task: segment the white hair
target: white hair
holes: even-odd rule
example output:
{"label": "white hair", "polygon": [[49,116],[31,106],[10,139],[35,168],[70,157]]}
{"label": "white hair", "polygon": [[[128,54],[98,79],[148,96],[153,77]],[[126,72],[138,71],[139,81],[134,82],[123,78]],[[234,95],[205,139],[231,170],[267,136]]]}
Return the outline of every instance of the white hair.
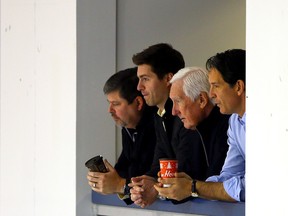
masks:
{"label": "white hair", "polygon": [[170,81],[171,84],[176,81],[182,79],[183,81],[183,90],[186,96],[187,96],[193,101],[198,98],[201,92],[206,92],[209,97],[210,84],[209,83],[208,77],[208,73],[205,69],[198,67],[187,67],[182,69],[181,69],[174,75]]}

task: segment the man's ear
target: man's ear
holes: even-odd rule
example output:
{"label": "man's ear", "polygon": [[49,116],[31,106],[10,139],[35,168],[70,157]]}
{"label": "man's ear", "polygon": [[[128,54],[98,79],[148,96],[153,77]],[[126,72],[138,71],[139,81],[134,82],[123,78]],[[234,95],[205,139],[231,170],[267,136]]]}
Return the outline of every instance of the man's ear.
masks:
{"label": "man's ear", "polygon": [[203,92],[200,92],[199,99],[200,108],[203,109],[205,108],[209,101],[209,95],[208,97],[207,93]]}
{"label": "man's ear", "polygon": [[243,81],[244,80],[237,80],[236,84],[235,85],[235,86],[237,93],[238,96],[242,95],[245,91],[245,85]]}
{"label": "man's ear", "polygon": [[170,81],[174,75],[174,74],[170,72],[171,73],[166,74],[165,77],[167,82],[167,86],[170,86],[170,84],[171,86]]}
{"label": "man's ear", "polygon": [[140,110],[138,111],[142,110],[142,109],[144,105],[144,101],[143,97],[139,96],[138,95],[135,99],[137,106],[137,110]]}

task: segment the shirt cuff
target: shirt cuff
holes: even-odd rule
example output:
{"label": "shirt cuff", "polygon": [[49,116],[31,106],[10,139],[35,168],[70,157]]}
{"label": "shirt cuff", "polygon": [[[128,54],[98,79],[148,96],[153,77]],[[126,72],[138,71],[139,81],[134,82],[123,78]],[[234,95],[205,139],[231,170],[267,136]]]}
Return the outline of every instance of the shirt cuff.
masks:
{"label": "shirt cuff", "polygon": [[118,198],[122,200],[124,200],[130,198],[130,196],[128,195],[121,194],[117,194]]}
{"label": "shirt cuff", "polygon": [[223,186],[227,194],[235,200],[239,202],[241,201],[245,201],[245,195],[243,197],[243,192],[241,193],[242,190],[245,193],[245,189],[243,188],[241,184],[241,179],[239,182],[239,178],[237,178],[233,177],[223,182]]}

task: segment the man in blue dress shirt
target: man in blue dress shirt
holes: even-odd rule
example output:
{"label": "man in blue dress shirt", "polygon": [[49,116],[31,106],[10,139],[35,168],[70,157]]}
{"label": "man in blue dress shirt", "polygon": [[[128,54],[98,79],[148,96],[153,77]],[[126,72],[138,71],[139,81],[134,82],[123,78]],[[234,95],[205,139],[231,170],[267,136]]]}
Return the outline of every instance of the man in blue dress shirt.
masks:
{"label": "man in blue dress shirt", "polygon": [[[212,176],[208,178],[205,182],[192,179],[185,173],[177,173],[176,178],[168,179],[159,179],[160,184],[154,186],[161,196],[168,197],[171,199],[180,200],[191,196],[204,198],[214,200],[230,201],[231,202],[240,201],[245,202],[245,163],[246,111],[245,106],[246,100],[245,77],[246,69],[245,50],[233,49],[215,55],[207,60],[206,65],[209,72],[210,92],[211,97],[219,108],[221,113],[226,114],[232,114],[229,120],[228,137],[228,143],[229,147],[225,161],[220,175]],[[171,184],[171,187],[167,188],[162,187],[163,184]]]}

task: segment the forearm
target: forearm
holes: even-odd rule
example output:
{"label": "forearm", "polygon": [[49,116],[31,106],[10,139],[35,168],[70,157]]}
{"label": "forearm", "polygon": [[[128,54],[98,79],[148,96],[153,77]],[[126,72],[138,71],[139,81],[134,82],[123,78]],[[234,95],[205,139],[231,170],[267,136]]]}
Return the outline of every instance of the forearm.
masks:
{"label": "forearm", "polygon": [[225,190],[222,182],[207,182],[197,181],[197,190],[199,197],[212,200],[218,200],[232,202],[236,202],[236,200],[235,200],[229,196]]}

